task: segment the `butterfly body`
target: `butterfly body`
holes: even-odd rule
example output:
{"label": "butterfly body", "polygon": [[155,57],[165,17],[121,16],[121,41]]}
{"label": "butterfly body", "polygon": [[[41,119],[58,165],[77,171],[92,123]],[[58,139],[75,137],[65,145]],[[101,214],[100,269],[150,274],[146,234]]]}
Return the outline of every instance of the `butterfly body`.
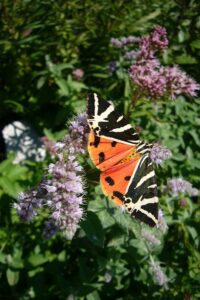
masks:
{"label": "butterfly body", "polygon": [[103,192],[107,196],[117,205],[124,205],[128,213],[151,226],[156,226],[158,215],[158,206],[157,187],[155,175],[149,153],[151,147],[140,140],[138,135],[130,124],[128,124],[124,116],[117,112],[112,102],[103,100],[94,93],[88,95],[88,124],[90,128],[90,132],[88,140],[88,151],[93,162],[101,172],[100,181]]}

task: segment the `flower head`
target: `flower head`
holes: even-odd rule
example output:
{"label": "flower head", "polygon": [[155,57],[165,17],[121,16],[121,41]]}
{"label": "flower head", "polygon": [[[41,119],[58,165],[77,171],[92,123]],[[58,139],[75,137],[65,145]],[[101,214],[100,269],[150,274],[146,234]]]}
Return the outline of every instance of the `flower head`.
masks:
{"label": "flower head", "polygon": [[162,51],[163,49],[167,48],[168,44],[167,34],[166,29],[160,26],[155,26],[153,31],[148,36],[140,38],[139,45],[139,49],[130,51],[126,53],[127,58],[134,58],[135,62],[129,69],[129,75],[134,84],[138,86],[140,89],[144,90],[146,94],[155,99],[167,95],[174,99],[179,95],[183,94],[187,96],[196,96],[196,92],[200,89],[200,85],[198,84],[184,72],[175,66],[169,67],[165,67],[161,65],[159,61],[156,57],[156,50]]}
{"label": "flower head", "polygon": [[148,94],[153,98],[157,98],[162,96],[165,94],[166,88],[166,81],[165,77],[161,75],[160,70],[160,65],[158,60],[156,59],[152,59],[144,62],[143,61],[132,65],[129,70],[129,75],[133,82],[141,88]]}
{"label": "flower head", "polygon": [[197,90],[199,90],[200,89],[200,85],[198,84],[190,77],[176,66],[172,66],[174,67],[165,67],[163,70],[163,74],[166,78],[167,86],[167,90],[173,100],[175,98],[179,95],[184,94],[190,96],[196,96]]}
{"label": "flower head", "polygon": [[153,275],[154,282],[158,285],[164,287],[166,289],[167,289],[167,285],[168,279],[164,272],[162,270],[160,266],[159,262],[156,262],[152,259],[151,258],[150,264],[150,268]]}
{"label": "flower head", "polygon": [[171,157],[172,154],[170,150],[166,148],[161,146],[160,144],[156,143],[155,143],[151,149],[150,154],[151,160],[157,164],[157,165],[162,163],[163,161],[164,160],[165,160]]}
{"label": "flower head", "polygon": [[181,178],[173,178],[168,181],[168,185],[170,189],[172,194],[185,193],[189,195],[190,196],[197,196],[199,193],[198,189],[194,188],[191,183]]}
{"label": "flower head", "polygon": [[59,147],[59,144],[55,142],[52,140],[51,140],[46,136],[45,136],[41,138],[42,141],[46,150],[50,155],[52,158],[55,157],[56,154]]}
{"label": "flower head", "polygon": [[129,36],[127,37],[115,38],[111,38],[111,40],[110,41],[113,46],[117,48],[121,48],[130,44],[137,43],[141,40],[139,39],[141,38],[133,36]]}
{"label": "flower head", "polygon": [[167,32],[165,28],[160,26],[155,26],[153,31],[152,32],[149,37],[150,41],[154,47],[160,50],[166,49],[168,45]]}
{"label": "flower head", "polygon": [[161,244],[161,241],[154,236],[150,231],[145,230],[142,232],[143,236],[148,243],[153,246],[157,246]]}
{"label": "flower head", "polygon": [[64,142],[65,144],[68,148],[70,153],[85,153],[88,135],[89,129],[88,130],[87,119],[87,114],[85,113],[80,113],[74,120],[70,122],[69,127],[69,135],[64,138]]}
{"label": "flower head", "polygon": [[78,80],[78,81],[82,79],[84,75],[84,71],[82,69],[78,68],[76,69],[74,69],[72,73],[76,80]]}
{"label": "flower head", "polygon": [[165,220],[163,212],[161,209],[159,209],[158,214],[158,219],[157,228],[158,228],[164,233],[167,231],[168,227],[168,226]]}

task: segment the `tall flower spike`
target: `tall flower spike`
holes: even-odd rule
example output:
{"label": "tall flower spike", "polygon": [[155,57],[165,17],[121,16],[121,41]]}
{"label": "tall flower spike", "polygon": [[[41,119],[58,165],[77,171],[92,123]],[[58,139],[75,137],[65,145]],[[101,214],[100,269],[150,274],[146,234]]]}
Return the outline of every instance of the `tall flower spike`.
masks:
{"label": "tall flower spike", "polygon": [[168,289],[168,287],[167,282],[168,284],[168,279],[164,272],[162,270],[160,266],[159,262],[156,262],[152,259],[154,258],[151,258],[150,265],[151,271],[153,275],[154,282],[158,285],[164,287],[162,288]]}
{"label": "tall flower spike", "polygon": [[159,209],[158,214],[158,219],[157,228],[158,228],[164,233],[167,231],[168,227],[164,217],[163,212],[161,209]]}
{"label": "tall flower spike", "polygon": [[84,186],[81,174],[82,169],[78,162],[74,159],[76,158],[72,155],[68,155],[66,158],[65,155],[60,155],[59,160],[55,164],[51,164],[49,168],[50,179],[45,183],[44,188],[48,191],[47,198],[47,204],[52,212],[52,218],[55,222],[56,226],[61,230],[68,239],[72,239],[78,227],[78,225],[83,216],[83,210],[80,205],[83,203]]}
{"label": "tall flower spike", "polygon": [[83,204],[84,186],[84,182],[82,178],[82,169],[75,157],[75,154],[84,153],[86,145],[88,126],[87,128],[86,114],[81,114],[69,124],[69,134],[62,143],[55,143],[48,140],[48,138],[43,138],[46,148],[49,150],[51,157],[55,162],[49,164],[48,171],[43,180],[39,185],[36,190],[31,190],[24,193],[20,193],[18,203],[15,203],[14,206],[20,216],[23,220],[32,220],[36,214],[36,209],[42,207],[49,207],[51,212],[50,219],[45,225],[44,236],[49,239],[59,228],[69,240],[73,238],[79,223],[83,216],[83,210],[81,206]]}

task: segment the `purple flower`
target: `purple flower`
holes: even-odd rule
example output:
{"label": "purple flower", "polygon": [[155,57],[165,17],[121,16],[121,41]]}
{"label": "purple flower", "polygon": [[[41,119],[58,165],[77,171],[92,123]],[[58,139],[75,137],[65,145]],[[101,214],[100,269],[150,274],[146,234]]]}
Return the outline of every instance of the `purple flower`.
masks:
{"label": "purple flower", "polygon": [[72,239],[75,233],[79,223],[83,216],[83,207],[82,209],[84,190],[84,182],[82,176],[82,168],[76,158],[76,154],[84,153],[86,146],[88,128],[86,114],[81,114],[69,124],[69,134],[64,139],[62,143],[56,143],[49,141],[46,137],[44,140],[53,160],[48,167],[48,173],[45,175],[43,180],[36,189],[19,195],[19,202],[14,205],[21,218],[25,220],[32,220],[36,213],[36,208],[50,208],[50,221],[46,223],[45,231],[44,235],[50,236],[58,230],[61,230],[68,239]]}
{"label": "purple flower", "polygon": [[54,222],[52,220],[48,220],[50,221],[45,222],[44,227],[43,235],[45,239],[49,239],[56,234],[58,229]]}
{"label": "purple flower", "polygon": [[127,37],[115,38],[111,38],[111,40],[110,41],[113,46],[117,48],[121,48],[130,44],[137,43],[141,40],[139,39],[141,38],[133,36],[129,36]]}
{"label": "purple flower", "polygon": [[117,68],[117,63],[115,61],[111,61],[108,66],[108,69],[111,74],[115,72]]}
{"label": "purple flower", "polygon": [[157,164],[158,165],[162,163],[163,161],[164,160],[165,160],[171,157],[172,154],[170,150],[166,148],[161,146],[160,144],[156,143],[155,143],[151,149],[150,154],[151,160]]}
{"label": "purple flower", "polygon": [[129,75],[134,84],[136,85],[148,95],[154,99],[168,95],[173,99],[182,94],[188,96],[196,96],[196,92],[200,89],[200,85],[196,83],[193,79],[188,76],[176,66],[170,67],[165,67],[161,65],[155,54],[156,49],[161,51],[168,47],[168,42],[166,29],[160,26],[156,26],[151,34],[147,36],[140,39],[139,45],[139,49],[135,51],[134,50],[126,54],[127,58],[132,58],[133,56],[136,61],[129,69]]}
{"label": "purple flower", "polygon": [[51,140],[46,136],[45,136],[41,138],[41,140],[43,143],[46,150],[50,155],[51,157],[55,157],[57,151],[57,147],[56,142],[55,142]]}
{"label": "purple flower", "polygon": [[164,287],[166,289],[168,288],[167,283],[168,283],[168,279],[164,272],[162,270],[160,266],[159,262],[155,262],[151,256],[150,267],[153,276],[154,282],[158,285]]}
{"label": "purple flower", "polygon": [[142,37],[139,43],[139,50],[138,59],[141,60],[145,61],[146,60],[150,60],[154,59],[154,51],[149,36],[145,37]]}
{"label": "purple flower", "polygon": [[70,122],[69,127],[69,135],[64,138],[64,142],[65,144],[68,148],[69,152],[74,153],[85,153],[86,149],[87,143],[88,134],[89,130],[87,122],[87,114],[85,113],[80,113],[74,120]]}
{"label": "purple flower", "polygon": [[167,86],[167,90],[173,100],[175,98],[179,95],[184,94],[188,96],[196,96],[197,90],[199,90],[200,89],[200,85],[198,84],[190,77],[176,66],[172,66],[174,67],[165,67],[163,70],[163,74],[166,78]]}
{"label": "purple flower", "polygon": [[135,50],[131,50],[133,51],[129,51],[125,53],[124,58],[128,60],[134,60],[138,58],[139,52]]}
{"label": "purple flower", "polygon": [[48,192],[46,197],[48,206],[52,212],[52,216],[51,217],[54,221],[56,225],[64,234],[68,239],[72,239],[78,227],[78,225],[83,216],[83,210],[81,204],[83,203],[84,185],[81,175],[82,168],[81,167],[73,155],[63,155],[55,164],[51,164],[50,171],[50,179],[48,179],[44,187]]}
{"label": "purple flower", "polygon": [[146,241],[153,246],[159,246],[161,243],[161,241],[155,237],[152,233],[146,230],[143,230],[142,234]]}
{"label": "purple flower", "polygon": [[149,37],[150,41],[154,47],[160,50],[162,50],[168,47],[168,45],[167,32],[165,28],[160,26],[155,26],[153,31],[150,35]]}
{"label": "purple flower", "polygon": [[110,41],[113,46],[117,48],[122,48],[123,47],[123,43],[119,40],[121,39],[114,38],[110,38],[112,39]]}
{"label": "purple flower", "polygon": [[23,192],[19,193],[18,199],[18,203],[14,203],[13,207],[15,208],[20,218],[24,221],[31,221],[37,214],[36,209],[41,208],[43,203],[43,199],[42,199],[40,194],[39,193],[40,190],[36,191],[35,190],[31,190],[27,192]]}
{"label": "purple flower", "polygon": [[141,88],[148,94],[152,97],[155,98],[163,96],[165,94],[166,86],[166,81],[165,77],[161,75],[160,70],[160,65],[158,60],[157,59],[153,59],[145,62],[143,62],[137,63],[131,66],[129,70],[129,75],[133,82]]}
{"label": "purple flower", "polygon": [[164,233],[167,231],[168,227],[164,217],[163,212],[161,209],[159,209],[158,214],[158,219],[157,228],[159,229]]}
{"label": "purple flower", "polygon": [[172,179],[168,181],[168,185],[170,189],[172,194],[185,193],[189,195],[190,196],[197,196],[199,193],[198,189],[194,188],[193,188],[191,183],[181,178],[172,178]]}
{"label": "purple flower", "polygon": [[73,71],[72,73],[76,80],[78,80],[78,81],[82,79],[84,75],[84,71],[82,69],[78,68],[74,70]]}

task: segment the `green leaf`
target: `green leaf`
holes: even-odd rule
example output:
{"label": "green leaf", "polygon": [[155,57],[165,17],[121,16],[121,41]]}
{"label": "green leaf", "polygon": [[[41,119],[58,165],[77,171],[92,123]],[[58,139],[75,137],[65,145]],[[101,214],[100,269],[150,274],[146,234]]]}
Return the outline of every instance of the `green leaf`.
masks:
{"label": "green leaf", "polygon": [[46,81],[46,78],[44,77],[40,77],[37,82],[37,89],[38,89],[42,88]]}
{"label": "green leaf", "polygon": [[8,281],[8,284],[11,286],[13,286],[17,284],[19,280],[19,271],[14,271],[8,268],[6,272],[6,276]]}
{"label": "green leaf", "polygon": [[193,138],[196,144],[196,145],[200,146],[200,140],[199,136],[195,130],[190,130],[189,132],[190,134]]}
{"label": "green leaf", "polygon": [[86,299],[89,300],[100,300],[101,299],[97,291],[95,291],[86,296]]}
{"label": "green leaf", "polygon": [[176,63],[179,64],[196,64],[197,62],[197,61],[194,57],[187,55],[180,55],[182,56],[177,56],[176,59]]}
{"label": "green leaf", "polygon": [[39,266],[45,263],[49,260],[48,257],[45,256],[41,254],[37,254],[33,253],[33,255],[32,253],[28,260],[31,265],[35,267],[38,266]]}
{"label": "green leaf", "polygon": [[195,40],[193,41],[192,41],[190,45],[191,45],[192,48],[200,49],[200,40]]}
{"label": "green leaf", "polygon": [[69,88],[68,88],[66,80],[62,79],[54,79],[56,80],[56,84],[59,86],[60,90],[60,94],[63,96],[69,96]]}
{"label": "green leaf", "polygon": [[105,246],[104,245],[104,231],[101,223],[99,219],[96,214],[90,211],[90,212],[87,213],[87,219],[82,222],[81,226],[89,240],[95,245],[101,247]]}

